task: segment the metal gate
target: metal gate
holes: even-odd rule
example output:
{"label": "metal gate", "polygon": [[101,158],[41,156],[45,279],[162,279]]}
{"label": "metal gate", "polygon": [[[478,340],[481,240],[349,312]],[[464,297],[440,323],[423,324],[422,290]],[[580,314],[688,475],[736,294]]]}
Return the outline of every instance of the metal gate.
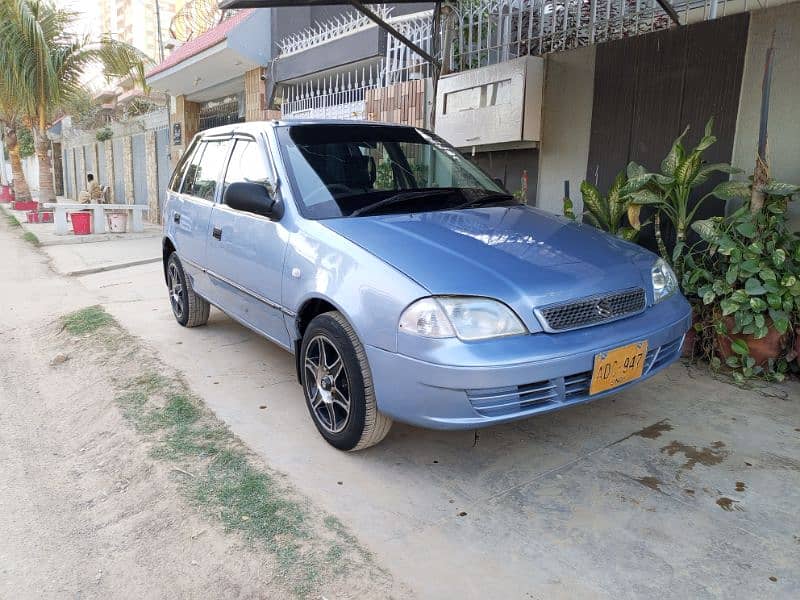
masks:
{"label": "metal gate", "polygon": [[199,131],[201,131],[215,127],[243,122],[244,118],[240,109],[240,101],[238,96],[232,96],[221,99],[207,102],[202,105],[199,112]]}
{"label": "metal gate", "polygon": [[72,177],[73,167],[70,160],[71,152],[66,149],[62,150],[63,162],[64,190],[64,195],[74,200],[77,198],[73,196]]}
{"label": "metal gate", "polygon": [[95,161],[94,159],[95,153],[94,151],[95,147],[94,145],[87,145],[82,148],[84,158],[85,172],[86,174],[91,173],[96,176],[97,176]]}
{"label": "metal gate", "polygon": [[[166,128],[156,130],[156,146],[157,168],[158,204],[159,213],[160,215],[172,170],[169,152],[170,148],[169,143],[169,130]],[[151,219],[155,217],[155,215],[151,215]]]}
{"label": "metal gate", "polygon": [[79,150],[77,147],[72,149],[71,154],[71,159],[72,171],[71,171],[73,183],[73,197],[76,202],[80,192],[83,188],[81,186],[81,175],[78,169],[79,164],[78,157]]}
{"label": "metal gate", "polygon": [[115,203],[123,204],[128,202],[125,194],[124,171],[123,144],[122,138],[114,138],[112,143],[114,179],[113,184]]}
{"label": "metal gate", "polygon": [[108,180],[108,171],[106,161],[105,146],[103,142],[98,145],[98,161],[96,174],[96,179],[101,187],[112,184]]}
{"label": "metal gate", "polygon": [[132,161],[134,204],[148,205],[147,174],[146,151],[146,141],[145,134],[132,135]]}

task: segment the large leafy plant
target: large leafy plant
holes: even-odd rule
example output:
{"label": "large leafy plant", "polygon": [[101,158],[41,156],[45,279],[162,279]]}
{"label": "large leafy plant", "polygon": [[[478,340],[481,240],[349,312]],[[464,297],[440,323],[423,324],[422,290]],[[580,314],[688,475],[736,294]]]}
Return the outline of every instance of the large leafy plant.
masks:
{"label": "large leafy plant", "polygon": [[[583,220],[602,230],[629,241],[635,241],[641,227],[639,220],[639,206],[633,205],[630,192],[636,190],[648,181],[650,177],[643,177],[645,170],[631,162],[627,169],[617,174],[607,194],[603,195],[597,187],[584,179],[580,187],[584,205]],[[566,196],[563,201],[563,212],[566,217],[575,220],[574,208],[570,199]]]}
{"label": "large leafy plant", "polygon": [[[766,337],[772,327],[781,335],[789,333],[800,315],[800,238],[788,228],[786,213],[790,197],[800,191],[800,187],[773,181],[760,189],[767,198],[762,209],[753,213],[747,200],[751,197],[751,185],[746,182],[726,182],[723,196],[745,200],[744,206],[728,217],[716,217],[695,222],[692,226],[708,246],[697,252],[686,256],[683,286],[685,293],[699,297],[710,336],[730,336],[733,354],[725,360],[738,380],[760,375],[780,378],[786,369],[786,361],[782,359],[766,365],[758,365],[750,355],[750,349],[741,335],[750,335],[756,340]],[[713,344],[707,344],[707,354],[713,365],[719,366],[721,360],[713,354]]]}
{"label": "large leafy plant", "polygon": [[[628,169],[637,173],[636,179],[631,182],[625,192],[631,204],[635,206],[652,206],[655,210],[653,219],[654,233],[659,252],[680,276],[682,269],[682,259],[687,247],[687,232],[698,210],[709,197],[722,197],[729,182],[724,182],[712,191],[693,202],[695,188],[705,184],[714,173],[736,173],[741,172],[726,163],[708,164],[703,157],[704,152],[714,144],[717,138],[712,134],[713,118],[706,123],[703,137],[694,148],[687,149],[682,142],[689,130],[688,126],[674,142],[669,152],[662,162],[658,173],[649,173],[642,167],[634,164]],[[662,218],[666,218],[672,225],[675,235],[675,243],[672,253],[668,251],[662,231]]]}

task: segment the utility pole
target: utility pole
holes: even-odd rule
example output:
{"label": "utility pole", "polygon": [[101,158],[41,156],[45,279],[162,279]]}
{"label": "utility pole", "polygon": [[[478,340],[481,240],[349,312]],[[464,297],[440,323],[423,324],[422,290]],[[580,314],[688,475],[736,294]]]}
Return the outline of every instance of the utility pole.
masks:
{"label": "utility pole", "polygon": [[[170,163],[173,164],[172,155],[173,148],[172,139],[171,102],[171,97],[169,93],[165,93],[165,105],[167,121],[167,138],[166,149]],[[165,57],[161,18],[160,4],[159,0],[155,0],[156,17],[157,25],[157,35],[159,50],[159,60],[163,63]],[[162,215],[157,215],[157,222],[161,224]]]}
{"label": "utility pole", "polygon": [[161,21],[160,4],[159,0],[155,0],[155,4],[157,27],[157,37],[159,49],[159,61],[163,62],[165,57],[164,54],[164,49],[162,29]]}

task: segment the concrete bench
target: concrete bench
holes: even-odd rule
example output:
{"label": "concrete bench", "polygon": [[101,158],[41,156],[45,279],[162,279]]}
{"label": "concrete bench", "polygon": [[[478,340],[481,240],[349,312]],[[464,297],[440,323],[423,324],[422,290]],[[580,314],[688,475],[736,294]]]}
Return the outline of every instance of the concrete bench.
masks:
{"label": "concrete bench", "polygon": [[67,211],[74,211],[91,210],[93,214],[92,221],[93,233],[106,233],[106,220],[105,215],[106,211],[130,211],[132,218],[131,230],[136,233],[144,231],[143,218],[143,212],[148,211],[149,207],[144,205],[118,204],[74,203],[59,202],[55,203],[45,203],[43,207],[54,210],[55,231],[57,235],[66,235],[69,231],[67,217]]}

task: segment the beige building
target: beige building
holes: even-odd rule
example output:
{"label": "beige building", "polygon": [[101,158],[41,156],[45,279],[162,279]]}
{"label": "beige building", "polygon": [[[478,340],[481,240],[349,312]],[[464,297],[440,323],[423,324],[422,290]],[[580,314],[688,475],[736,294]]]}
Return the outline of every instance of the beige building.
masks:
{"label": "beige building", "polygon": [[[113,34],[116,38],[135,46],[157,62],[159,61],[159,46],[156,5],[156,0],[100,0],[100,18],[103,31]],[[185,4],[185,0],[158,0],[162,33],[165,45],[169,39],[169,27],[174,14]],[[169,49],[165,49],[165,53],[169,55]]]}

